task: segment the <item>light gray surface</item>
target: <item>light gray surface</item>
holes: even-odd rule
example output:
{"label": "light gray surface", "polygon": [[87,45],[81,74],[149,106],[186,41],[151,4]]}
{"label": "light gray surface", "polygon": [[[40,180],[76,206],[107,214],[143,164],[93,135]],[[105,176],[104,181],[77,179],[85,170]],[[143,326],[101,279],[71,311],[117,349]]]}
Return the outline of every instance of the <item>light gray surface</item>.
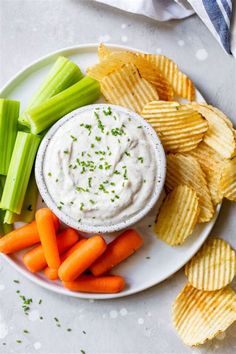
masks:
{"label": "light gray surface", "polygon": [[[184,346],[172,327],[170,310],[173,300],[186,281],[182,271],[163,283],[143,293],[127,298],[111,301],[99,301],[93,302],[63,297],[40,288],[20,276],[0,258],[0,353],[47,353],[80,353],[81,348],[87,353],[118,354],[135,353],[163,353],[167,354],[204,353],[221,353],[230,354],[236,352],[236,323],[226,331],[226,337],[221,336],[205,345],[195,349]],[[225,54],[198,18],[192,17],[183,21],[177,21],[161,24],[143,17],[132,15],[88,1],[70,0],[27,0],[0,0],[0,85],[5,84],[8,79],[23,67],[39,57],[62,47],[108,39],[111,43],[125,44],[153,52],[160,50],[177,61],[181,68],[189,74],[208,101],[224,110],[236,123],[235,103],[236,83],[236,61]],[[235,206],[226,201],[212,233],[228,240],[236,248],[236,235]],[[30,316],[25,316],[21,306],[22,302],[16,292],[19,288],[24,295],[33,299]],[[207,50],[208,56],[203,62],[197,59],[196,55],[203,57],[201,49]],[[57,327],[54,317],[58,317],[62,327]],[[20,284],[13,283],[13,279],[20,279]],[[30,334],[23,334],[24,329],[28,330]],[[38,305],[39,298],[43,300],[42,304]],[[18,339],[23,341],[19,344],[15,343]],[[67,332],[66,328],[71,328],[72,332]],[[42,321],[38,316],[44,316]]]}

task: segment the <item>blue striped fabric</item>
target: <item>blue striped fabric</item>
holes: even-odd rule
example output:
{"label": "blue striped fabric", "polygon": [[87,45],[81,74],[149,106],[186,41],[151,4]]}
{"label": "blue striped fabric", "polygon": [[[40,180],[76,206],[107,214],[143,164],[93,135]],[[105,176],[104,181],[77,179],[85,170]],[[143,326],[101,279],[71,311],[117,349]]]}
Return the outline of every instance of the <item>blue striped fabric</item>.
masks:
{"label": "blue striped fabric", "polygon": [[202,0],[203,5],[207,14],[219,37],[219,39],[222,45],[226,51],[227,53],[231,54],[230,45],[230,22],[232,14],[232,0]]}

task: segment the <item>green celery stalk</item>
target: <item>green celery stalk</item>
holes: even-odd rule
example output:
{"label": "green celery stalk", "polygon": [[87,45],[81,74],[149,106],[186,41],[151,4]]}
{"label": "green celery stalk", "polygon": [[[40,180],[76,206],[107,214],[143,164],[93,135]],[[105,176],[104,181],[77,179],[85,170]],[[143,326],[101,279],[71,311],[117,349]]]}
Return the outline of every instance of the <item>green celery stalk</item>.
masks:
{"label": "green celery stalk", "polygon": [[30,124],[32,134],[38,134],[48,128],[57,121],[61,117],[75,109],[88,104],[92,103],[98,99],[100,95],[100,86],[98,82],[92,78],[88,77],[84,77],[84,78],[72,86],[68,88],[60,93],[41,104],[29,110],[25,113]]}
{"label": "green celery stalk", "polygon": [[[4,222],[5,212],[4,210],[0,210],[0,237],[4,236],[4,235],[13,230],[13,225],[10,225],[13,223],[5,224]],[[1,199],[3,188],[4,188],[5,180],[5,176],[0,176],[0,197]]]}
{"label": "green celery stalk", "polygon": [[[26,109],[26,111],[40,104],[55,95],[71,86],[81,79],[82,79],[83,75],[79,67],[75,63],[71,61],[67,58],[60,56],[56,61],[46,77],[30,101]],[[19,121],[20,125],[24,125],[28,126],[27,118],[23,112],[19,117]]]}
{"label": "green celery stalk", "polygon": [[6,175],[8,170],[12,153],[14,146],[17,133],[17,128],[19,112],[20,104],[18,101],[3,99],[0,98],[0,156],[0,175]]}
{"label": "green celery stalk", "polygon": [[9,210],[20,215],[23,204],[31,172],[41,137],[29,133],[23,132],[18,132],[10,164],[3,191],[0,207],[5,210]]}
{"label": "green celery stalk", "polygon": [[34,220],[38,195],[38,190],[35,179],[34,173],[32,172],[28,185],[22,208],[20,215],[14,213],[9,210],[6,211],[4,219],[4,223],[9,224],[19,221],[27,223],[29,223]]}

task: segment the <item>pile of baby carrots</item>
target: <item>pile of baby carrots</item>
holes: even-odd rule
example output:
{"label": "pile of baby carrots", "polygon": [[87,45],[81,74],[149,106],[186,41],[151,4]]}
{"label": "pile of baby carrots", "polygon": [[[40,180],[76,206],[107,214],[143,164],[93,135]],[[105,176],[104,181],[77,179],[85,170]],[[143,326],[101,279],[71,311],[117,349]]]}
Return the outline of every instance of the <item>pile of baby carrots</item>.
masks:
{"label": "pile of baby carrots", "polygon": [[143,240],[136,231],[131,229],[124,232],[113,241],[107,244],[101,235],[95,235],[88,238],[84,238],[75,230],[71,228],[60,230],[60,220],[47,208],[43,208],[36,211],[35,221],[28,224],[9,233],[0,239],[0,252],[9,254],[34,246],[23,255],[23,262],[27,269],[32,273],[43,271],[46,277],[51,280],[55,280],[60,279],[64,287],[73,291],[96,293],[116,293],[122,291],[125,286],[125,281],[123,277],[116,275],[109,275],[108,273],[112,268],[120,263],[131,255],[143,245]]}

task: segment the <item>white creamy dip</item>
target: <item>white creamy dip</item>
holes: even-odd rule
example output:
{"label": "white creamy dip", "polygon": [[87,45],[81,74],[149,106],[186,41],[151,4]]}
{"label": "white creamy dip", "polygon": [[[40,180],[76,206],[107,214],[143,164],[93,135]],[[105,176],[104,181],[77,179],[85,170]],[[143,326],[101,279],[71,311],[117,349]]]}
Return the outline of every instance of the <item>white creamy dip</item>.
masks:
{"label": "white creamy dip", "polygon": [[156,156],[153,141],[140,123],[126,112],[120,111],[114,108],[102,107],[80,112],[59,128],[53,136],[46,150],[43,171],[44,177],[48,191],[60,210],[77,221],[96,226],[115,224],[126,220],[142,210],[152,195],[157,177],[157,167]]}

